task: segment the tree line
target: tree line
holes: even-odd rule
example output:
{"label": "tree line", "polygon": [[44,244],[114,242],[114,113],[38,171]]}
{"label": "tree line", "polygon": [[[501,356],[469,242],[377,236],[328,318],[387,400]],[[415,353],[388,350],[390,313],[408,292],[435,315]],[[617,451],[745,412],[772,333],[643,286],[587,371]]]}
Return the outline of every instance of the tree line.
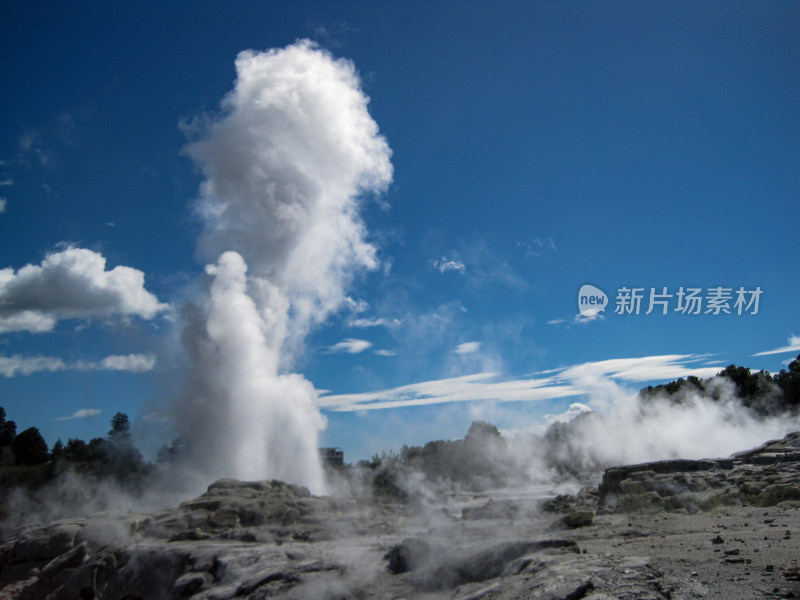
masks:
{"label": "tree line", "polygon": [[[112,480],[128,489],[141,489],[156,469],[156,464],[146,462],[132,440],[130,418],[119,411],[112,418],[107,436],[86,441],[70,438],[64,443],[59,439],[50,450],[37,427],[31,427],[18,433],[16,423],[6,418],[6,411],[0,406],[0,514],[4,494],[16,487],[34,490],[70,471],[95,480]],[[394,495],[399,491],[395,475],[398,468],[423,473],[430,479],[442,478],[476,488],[499,484],[513,468],[504,464],[505,441],[493,425],[476,421],[463,440],[430,442],[421,447],[404,446],[399,454],[390,453],[356,465],[356,469],[369,474],[376,491]],[[660,385],[643,388],[638,395],[643,403],[665,399],[679,404],[694,394],[719,402],[733,393],[747,410],[759,417],[800,412],[800,355],[784,369],[774,375],[731,364],[724,368],[714,377],[703,379],[691,376]],[[571,424],[553,424],[541,440],[545,449],[560,450]],[[158,451],[156,463],[168,463],[178,460],[184,449],[180,439]],[[548,459],[548,463],[559,463]]]}
{"label": "tree line", "polygon": [[34,489],[56,478],[62,473],[70,471],[98,479],[112,479],[123,485],[133,486],[140,485],[153,468],[151,464],[145,461],[133,442],[130,419],[126,414],[118,412],[112,417],[108,434],[104,437],[91,439],[88,443],[80,439],[69,438],[65,444],[59,438],[50,450],[38,428],[31,427],[17,433],[16,422],[7,419],[5,409],[0,406],[0,486],[4,492],[16,487]]}
{"label": "tree line", "polygon": [[763,370],[753,372],[748,368],[731,364],[721,371],[714,377],[703,379],[693,376],[678,379],[662,385],[646,387],[640,391],[640,396],[645,402],[658,397],[666,397],[679,404],[689,394],[696,394],[717,402],[726,396],[727,390],[719,384],[720,380],[724,380],[732,384],[734,393],[746,408],[759,416],[775,415],[787,412],[797,412],[800,408],[800,354],[796,359],[790,362],[787,368],[773,375]]}

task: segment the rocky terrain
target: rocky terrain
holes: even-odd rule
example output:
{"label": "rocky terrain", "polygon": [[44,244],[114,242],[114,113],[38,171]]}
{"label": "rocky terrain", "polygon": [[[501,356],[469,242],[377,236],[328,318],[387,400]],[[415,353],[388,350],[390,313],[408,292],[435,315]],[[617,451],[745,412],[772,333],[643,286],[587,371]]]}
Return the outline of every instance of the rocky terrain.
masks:
{"label": "rocky terrain", "polygon": [[204,494],[175,508],[150,514],[106,513],[9,531],[0,544],[0,599],[73,600],[89,585],[102,600],[120,600],[124,598],[214,600],[280,597],[297,599],[426,598],[482,599],[539,598],[547,599],[800,598],[800,432],[780,440],[726,459],[666,461],[608,469],[597,486],[562,495],[546,489],[497,490],[478,494],[454,494],[435,504],[411,501],[405,504],[359,498],[314,497],[303,488],[276,481],[242,482],[223,479],[212,484]]}

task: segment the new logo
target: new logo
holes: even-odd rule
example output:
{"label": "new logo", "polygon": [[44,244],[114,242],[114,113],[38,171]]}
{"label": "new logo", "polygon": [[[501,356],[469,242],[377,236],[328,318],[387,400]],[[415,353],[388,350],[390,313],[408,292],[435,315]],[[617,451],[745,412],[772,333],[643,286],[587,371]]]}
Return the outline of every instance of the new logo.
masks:
{"label": "new logo", "polygon": [[589,284],[584,284],[580,289],[578,295],[578,308],[581,315],[585,317],[593,317],[602,312],[604,312],[608,303],[608,298],[605,292],[594,286]]}

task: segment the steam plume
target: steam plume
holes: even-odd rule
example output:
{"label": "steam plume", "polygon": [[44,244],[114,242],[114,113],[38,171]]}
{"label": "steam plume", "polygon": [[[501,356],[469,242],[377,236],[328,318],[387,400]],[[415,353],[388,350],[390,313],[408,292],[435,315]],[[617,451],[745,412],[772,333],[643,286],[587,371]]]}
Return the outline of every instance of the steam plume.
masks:
{"label": "steam plume", "polygon": [[209,297],[187,309],[184,341],[193,363],[190,392],[179,408],[179,417],[195,465],[202,465],[205,476],[250,479],[276,477],[321,490],[322,478],[317,451],[319,431],[324,427],[313,386],[300,375],[287,373],[306,333],[345,302],[345,290],[357,270],[377,267],[376,250],[366,239],[366,230],[358,214],[360,195],[383,191],[392,178],[391,150],[367,111],[367,100],[352,62],[334,57],[305,40],[284,48],[265,52],[244,51],[236,59],[237,78],[233,90],[223,99],[221,116],[192,124],[195,137],[185,150],[205,174],[197,207],[205,225],[197,248],[202,259],[211,261]]}
{"label": "steam plume", "polygon": [[576,372],[573,382],[590,393],[589,406],[574,403],[558,420],[565,424],[554,446],[550,448],[549,465],[560,464],[579,472],[589,472],[605,467],[677,458],[693,459],[726,457],[736,452],[751,449],[771,439],[778,439],[800,428],[800,420],[796,414],[789,413],[759,416],[747,409],[731,381],[723,377],[708,380],[718,399],[713,400],[694,390],[681,391],[678,397],[657,396],[649,400],[642,400],[637,393],[603,376],[597,377]]}

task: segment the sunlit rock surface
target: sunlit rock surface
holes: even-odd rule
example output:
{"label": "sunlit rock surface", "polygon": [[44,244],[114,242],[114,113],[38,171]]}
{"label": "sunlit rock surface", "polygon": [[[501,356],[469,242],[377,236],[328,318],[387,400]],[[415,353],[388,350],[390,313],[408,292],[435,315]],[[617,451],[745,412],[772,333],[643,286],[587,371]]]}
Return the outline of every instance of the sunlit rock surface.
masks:
{"label": "sunlit rock surface", "polygon": [[785,504],[786,508],[800,508],[800,433],[791,433],[782,440],[768,443],[758,449],[740,453],[728,459],[684,460],[671,460],[607,469],[599,486],[601,510],[609,512],[638,510],[699,512],[727,506],[758,506],[765,507]]}

